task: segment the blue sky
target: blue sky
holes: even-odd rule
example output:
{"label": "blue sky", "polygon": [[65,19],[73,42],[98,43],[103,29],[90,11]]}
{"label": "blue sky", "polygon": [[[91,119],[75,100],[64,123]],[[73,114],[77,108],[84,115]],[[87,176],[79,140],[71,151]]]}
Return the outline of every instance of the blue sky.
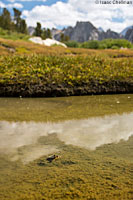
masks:
{"label": "blue sky", "polygon": [[[101,27],[105,30],[109,29],[109,28],[115,31],[120,32],[126,27],[132,25],[133,25],[133,0],[130,0],[131,4],[112,4],[113,0],[111,0],[111,4],[107,5],[108,4],[99,4],[100,0],[97,0],[98,4],[95,3],[95,0],[59,0],[61,1],[55,0],[0,0],[0,7],[5,7],[9,9],[11,11],[13,7],[15,7],[20,10],[22,11],[22,17],[26,19],[28,26],[36,26],[36,22],[38,22],[39,21],[42,25],[42,27],[57,28],[61,28],[69,26],[73,26],[75,25],[77,21],[89,21],[94,24],[93,25],[97,27]],[[124,0],[127,1],[129,0]]]}
{"label": "blue sky", "polygon": [[[23,7],[19,9],[22,10],[30,10],[34,8],[36,6],[46,5],[51,6],[51,5],[56,3],[58,1],[56,0],[2,0],[0,1],[6,4],[6,5],[9,4],[17,3],[22,4]],[[67,0],[62,0],[62,2],[67,2]]]}

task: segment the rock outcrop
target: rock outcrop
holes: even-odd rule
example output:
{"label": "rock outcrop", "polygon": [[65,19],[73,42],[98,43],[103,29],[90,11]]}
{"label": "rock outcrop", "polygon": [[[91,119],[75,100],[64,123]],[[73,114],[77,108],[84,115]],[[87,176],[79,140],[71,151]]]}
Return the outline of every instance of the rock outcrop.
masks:
{"label": "rock outcrop", "polygon": [[62,32],[62,30],[59,30],[55,28],[52,28],[51,30],[52,38],[53,38],[59,41],[60,39],[60,35]]}
{"label": "rock outcrop", "polygon": [[133,43],[133,25],[132,28],[128,29],[125,35],[125,39],[126,39]]}
{"label": "rock outcrop", "polygon": [[30,34],[32,36],[33,35],[35,31],[35,27],[29,26],[28,29],[29,36]]}
{"label": "rock outcrop", "polygon": [[121,38],[123,37],[119,34],[115,32],[110,30],[110,29],[106,32],[102,31],[95,27],[92,23],[88,22],[77,22],[75,26],[76,27],[69,27],[59,32],[55,32],[57,33],[52,36],[57,40],[60,40],[60,37],[61,33],[62,33],[67,36],[69,36],[70,40],[74,40],[80,42],[82,42],[90,40],[101,40],[109,38],[114,38],[112,39]]}
{"label": "rock outcrop", "polygon": [[124,38],[128,30],[133,28],[133,24],[132,26],[129,26],[122,30],[120,34],[124,36]]}
{"label": "rock outcrop", "polygon": [[64,33],[64,35],[68,35],[71,40],[74,40],[79,42],[83,42],[89,40],[98,40],[99,36],[99,31],[89,22],[77,22],[75,27],[71,28],[73,27],[69,27],[63,31]]}
{"label": "rock outcrop", "polygon": [[106,39],[111,38],[115,39],[122,38],[122,35],[119,34],[109,29],[108,28],[107,32],[103,32],[102,35],[103,33],[103,38],[101,39]]}
{"label": "rock outcrop", "polygon": [[[74,27],[68,26],[70,27],[65,28],[62,30],[60,30],[53,28],[51,31],[53,39],[60,41],[61,39],[61,34],[64,34],[64,36],[68,36],[70,40],[74,40],[80,42],[84,42],[90,40],[101,40],[110,38],[115,39],[125,38],[131,42],[133,42],[133,26],[130,26],[126,28],[120,33],[115,32],[109,29],[105,32],[101,27],[97,28],[91,23],[89,22],[77,22],[75,26]],[[29,27],[28,30],[29,34],[32,35],[35,29],[34,27]]]}

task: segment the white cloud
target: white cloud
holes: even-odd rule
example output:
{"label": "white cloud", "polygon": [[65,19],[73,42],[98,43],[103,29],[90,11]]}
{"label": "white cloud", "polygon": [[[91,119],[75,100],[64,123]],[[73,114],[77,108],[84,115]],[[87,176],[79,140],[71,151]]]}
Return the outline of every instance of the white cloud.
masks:
{"label": "white cloud", "polygon": [[12,3],[17,2],[28,2],[35,1],[42,2],[46,2],[48,0],[7,0]]}
{"label": "white cloud", "polygon": [[4,4],[4,3],[0,1],[0,7],[3,8],[23,8],[23,5],[19,3],[8,4]]}
{"label": "white cloud", "polygon": [[[40,5],[42,6],[35,6],[31,11],[25,10],[23,11],[23,15],[26,19],[28,25],[32,25],[35,26],[37,21],[41,22],[43,27],[47,27],[51,28],[53,27],[74,26],[76,23],[76,21],[89,21],[93,23],[95,27],[103,27],[104,30],[111,29],[115,31],[119,32],[125,28],[126,27],[132,25],[133,21],[133,16],[132,12],[133,8],[133,5],[101,5],[95,4],[95,0],[81,0],[83,1],[75,0],[68,0],[68,2],[64,3],[60,1],[58,1],[54,4],[50,6]],[[115,21],[115,19],[118,19],[123,21]],[[25,0],[21,0],[19,1],[23,1]]]}
{"label": "white cloud", "polygon": [[19,3],[14,3],[12,4],[7,4],[6,7],[9,8],[23,8],[23,5]]}
{"label": "white cloud", "polygon": [[[80,13],[73,8],[70,4],[66,4],[61,2],[56,2],[58,3],[51,5],[53,6],[38,6],[34,7],[31,11],[24,11],[23,14],[25,17],[26,15],[27,23],[33,25],[35,25],[37,21],[39,21],[43,24],[42,25],[46,27],[46,23],[47,24],[51,25],[49,27],[51,28],[51,26],[53,27],[62,26],[75,25],[75,21],[80,20],[82,17],[82,13]],[[31,23],[32,21],[32,24]]]}
{"label": "white cloud", "polygon": [[[133,15],[132,13],[133,5],[112,5],[114,4],[108,5],[101,5],[95,4],[93,0],[87,1],[89,0],[84,0],[80,2],[77,0],[69,0],[69,2],[76,10],[80,10],[83,13],[85,13],[85,18],[89,21],[91,21],[94,25],[98,27],[100,26],[104,28],[106,30],[110,28],[113,30],[120,32],[123,29],[127,26],[131,25],[133,20]],[[117,21],[112,21],[113,18],[121,19],[124,21],[120,23]]]}
{"label": "white cloud", "polygon": [[5,8],[5,4],[4,3],[0,1],[0,8]]}

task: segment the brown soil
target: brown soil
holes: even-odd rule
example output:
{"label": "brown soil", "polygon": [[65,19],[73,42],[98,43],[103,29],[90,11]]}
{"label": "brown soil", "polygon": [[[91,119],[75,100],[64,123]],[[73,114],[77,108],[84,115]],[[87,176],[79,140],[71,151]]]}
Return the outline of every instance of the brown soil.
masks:
{"label": "brown soil", "polygon": [[19,96],[26,97],[52,97],[71,96],[91,95],[94,94],[108,94],[127,93],[133,93],[133,82],[124,82],[116,81],[112,81],[110,82],[105,82],[101,84],[100,84],[97,82],[92,82],[88,85],[77,86],[63,85],[55,85],[51,84],[47,85],[37,84],[33,85],[19,84],[14,85],[16,84],[11,85],[11,84],[4,85],[0,84],[0,97],[21,97]]}

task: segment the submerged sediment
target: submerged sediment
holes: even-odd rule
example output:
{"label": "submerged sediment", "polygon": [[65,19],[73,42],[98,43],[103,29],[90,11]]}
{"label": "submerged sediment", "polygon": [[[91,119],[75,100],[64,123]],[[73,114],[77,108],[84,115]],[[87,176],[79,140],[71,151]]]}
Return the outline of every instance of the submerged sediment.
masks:
{"label": "submerged sediment", "polygon": [[116,94],[133,93],[133,82],[121,81],[114,81],[101,83],[94,81],[87,84],[80,85],[76,85],[60,84],[59,85],[53,84],[7,84],[0,84],[0,97],[20,97],[18,96],[27,97],[54,97],[73,96],[89,95],[96,94]]}

